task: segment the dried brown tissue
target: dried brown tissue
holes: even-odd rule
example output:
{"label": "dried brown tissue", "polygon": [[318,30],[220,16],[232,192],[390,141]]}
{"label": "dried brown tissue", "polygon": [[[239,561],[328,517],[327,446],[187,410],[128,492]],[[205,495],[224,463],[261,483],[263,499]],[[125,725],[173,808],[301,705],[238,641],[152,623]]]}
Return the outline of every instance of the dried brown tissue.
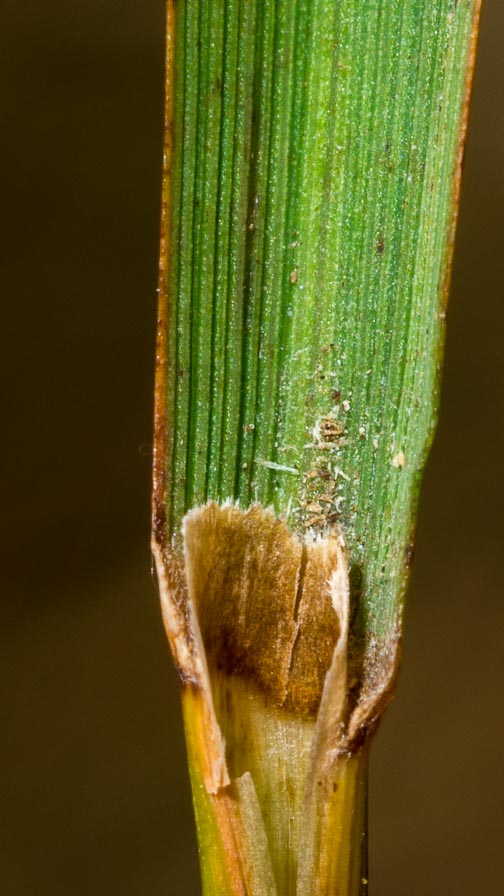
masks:
{"label": "dried brown tissue", "polygon": [[[203,775],[208,793],[215,793],[230,783],[224,741],[215,708],[213,689],[216,680],[238,678],[281,714],[314,720],[314,747],[323,765],[337,757],[358,753],[373,733],[393,693],[399,659],[399,638],[368,648],[358,664],[349,654],[357,642],[350,634],[350,594],[344,540],[335,526],[323,536],[302,540],[269,510],[255,504],[245,511],[233,504],[218,505],[212,502],[189,512],[182,523],[183,549],[177,549],[156,538],[153,547],[159,579],[163,617],[173,656],[183,685],[200,692],[206,731]],[[362,668],[362,676],[349,699],[348,664]]]}

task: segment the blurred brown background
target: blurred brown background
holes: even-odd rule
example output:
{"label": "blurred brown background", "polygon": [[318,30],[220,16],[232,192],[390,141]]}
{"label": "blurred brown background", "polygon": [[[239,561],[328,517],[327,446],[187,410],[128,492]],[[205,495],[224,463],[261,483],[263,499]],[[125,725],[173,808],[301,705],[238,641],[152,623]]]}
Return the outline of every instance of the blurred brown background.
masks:
{"label": "blurred brown background", "polygon": [[[162,127],[163,49],[163,0],[0,0],[1,29],[2,203],[3,370],[2,565],[0,800],[0,892],[6,896],[198,896],[198,871],[176,683],[162,629],[149,558],[149,490],[154,330]],[[481,37],[450,309],[441,421],[423,490],[415,567],[409,599],[405,656],[399,693],[377,740],[372,768],[371,813],[371,891],[374,896],[470,896],[500,892],[503,839],[503,587],[503,329],[504,87],[502,69],[504,4],[487,0]]]}

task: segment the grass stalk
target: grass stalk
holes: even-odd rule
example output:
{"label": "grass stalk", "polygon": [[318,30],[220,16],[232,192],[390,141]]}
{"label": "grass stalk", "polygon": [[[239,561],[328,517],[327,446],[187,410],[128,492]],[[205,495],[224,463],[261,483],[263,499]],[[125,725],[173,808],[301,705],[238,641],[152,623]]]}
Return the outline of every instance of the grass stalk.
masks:
{"label": "grass stalk", "polygon": [[367,766],[370,741],[395,687],[400,650],[404,598],[413,550],[414,524],[420,479],[435,425],[447,295],[480,2],[473,0],[168,0],[165,163],[156,382],[153,541],[165,625],[180,679],[205,895],[350,896],[367,893]]}

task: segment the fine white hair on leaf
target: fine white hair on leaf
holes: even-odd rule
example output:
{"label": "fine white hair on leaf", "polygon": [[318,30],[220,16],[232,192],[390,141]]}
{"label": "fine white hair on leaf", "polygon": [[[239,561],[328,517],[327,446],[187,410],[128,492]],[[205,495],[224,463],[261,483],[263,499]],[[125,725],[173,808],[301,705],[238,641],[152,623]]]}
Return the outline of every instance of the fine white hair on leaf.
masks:
{"label": "fine white hair on leaf", "polygon": [[286,472],[290,473],[294,475],[299,475],[299,470],[295,468],[280,464],[272,461],[267,461],[259,458],[255,458],[255,463],[266,468],[282,472]]}

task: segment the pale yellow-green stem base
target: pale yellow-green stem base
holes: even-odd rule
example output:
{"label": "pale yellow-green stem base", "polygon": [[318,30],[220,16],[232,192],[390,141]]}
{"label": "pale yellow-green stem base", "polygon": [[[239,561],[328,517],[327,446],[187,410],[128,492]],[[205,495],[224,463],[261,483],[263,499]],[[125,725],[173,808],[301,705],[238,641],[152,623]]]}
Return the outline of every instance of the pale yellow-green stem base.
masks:
{"label": "pale yellow-green stem base", "polygon": [[305,807],[306,838],[301,843],[299,853],[299,869],[296,894],[304,896],[363,896],[368,893],[367,856],[367,807],[369,746],[356,755],[338,757],[324,775],[310,777],[308,784],[308,794]]}
{"label": "pale yellow-green stem base", "polygon": [[204,704],[197,689],[186,687],[183,692],[183,707],[200,853],[204,896],[361,896],[367,892],[367,776],[368,750],[364,749],[356,755],[330,757],[321,769],[312,763],[312,744],[316,723],[311,719],[300,719],[268,705],[237,678],[226,679],[218,679],[214,691],[217,715],[226,740],[226,754],[232,783],[212,795],[205,786],[202,769],[205,746],[205,719]]}

